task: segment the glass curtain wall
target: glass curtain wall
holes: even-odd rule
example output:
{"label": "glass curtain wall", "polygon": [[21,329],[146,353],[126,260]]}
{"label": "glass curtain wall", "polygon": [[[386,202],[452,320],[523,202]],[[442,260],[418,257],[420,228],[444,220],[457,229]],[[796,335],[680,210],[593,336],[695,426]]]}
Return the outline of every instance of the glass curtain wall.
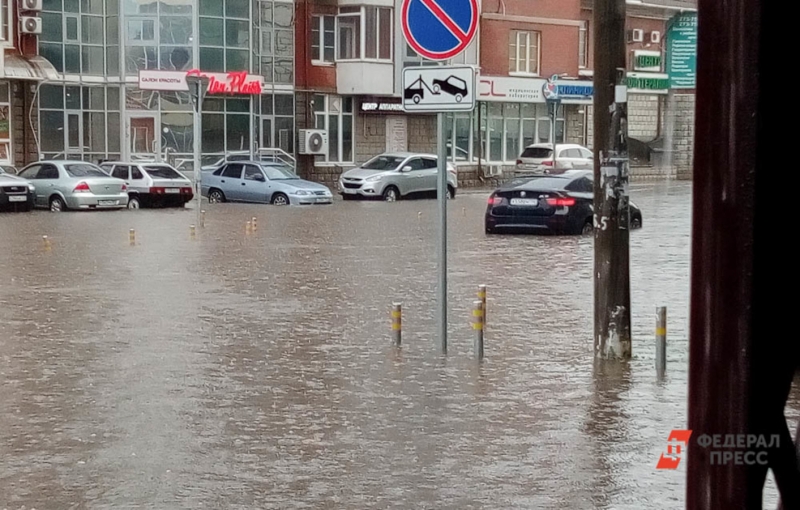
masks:
{"label": "glass curtain wall", "polygon": [[[446,129],[449,159],[456,163],[474,163],[479,160],[491,163],[513,164],[526,146],[536,143],[550,143],[552,136],[551,121],[545,104],[482,102],[472,113],[452,114],[447,116]],[[561,106],[556,124],[556,139],[558,143],[564,143],[564,106]]]}
{"label": "glass curtain wall", "polygon": [[196,68],[209,72],[243,71],[264,76],[266,87],[262,97],[244,95],[208,96],[204,111],[204,154],[248,150],[254,144],[264,147],[279,147],[291,154],[294,150],[294,64],[294,4],[289,0],[44,0],[42,16],[44,28],[39,44],[41,53],[64,75],[64,84],[44,84],[39,92],[42,153],[49,156],[91,160],[172,153],[177,164],[186,163],[190,169],[193,150],[193,109],[189,92],[141,91],[135,83],[119,84],[138,75],[143,70],[183,72]]}

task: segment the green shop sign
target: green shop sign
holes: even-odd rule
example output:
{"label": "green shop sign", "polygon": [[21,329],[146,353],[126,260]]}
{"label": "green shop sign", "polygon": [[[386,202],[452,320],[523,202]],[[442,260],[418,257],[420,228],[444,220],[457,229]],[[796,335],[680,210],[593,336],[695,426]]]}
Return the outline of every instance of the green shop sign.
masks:
{"label": "green shop sign", "polygon": [[662,58],[660,52],[643,50],[635,50],[633,53],[633,71],[661,72]]}
{"label": "green shop sign", "polygon": [[678,13],[668,22],[667,35],[667,61],[666,70],[670,80],[670,88],[677,89],[695,89],[696,77],[697,27],[697,13]]}
{"label": "green shop sign", "polygon": [[670,83],[669,77],[665,74],[653,73],[628,73],[627,80],[628,91],[634,93],[638,92],[657,93],[667,93]]}

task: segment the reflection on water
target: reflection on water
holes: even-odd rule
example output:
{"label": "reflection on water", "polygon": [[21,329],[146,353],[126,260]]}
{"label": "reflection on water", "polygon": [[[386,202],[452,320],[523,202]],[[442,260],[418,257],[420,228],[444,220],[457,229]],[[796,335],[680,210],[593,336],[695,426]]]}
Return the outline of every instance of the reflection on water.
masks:
{"label": "reflection on water", "polygon": [[[207,207],[206,228],[190,238],[193,210],[1,216],[0,299],[0,488],[0,508],[577,508],[681,508],[685,471],[657,472],[654,467],[670,429],[685,427],[690,227],[688,185],[634,188],[633,199],[644,211],[645,228],[632,234],[634,360],[629,364],[595,363],[592,358],[592,242],[583,238],[485,237],[481,226],[486,194],[466,195],[451,203],[451,341],[449,357],[438,356],[435,334],[435,200],[386,203],[337,202],[333,207],[299,209],[227,204]],[[471,356],[470,307],[479,283],[489,287],[485,362],[479,366]],[[653,313],[657,305],[669,306],[669,364],[666,379],[658,381],[654,370]],[[388,310],[392,301],[404,302],[403,349],[391,347]],[[245,221],[257,215],[258,231],[246,236]],[[789,413],[795,425],[800,407],[796,393]],[[128,229],[137,229],[137,247],[128,246]],[[54,249],[42,251],[41,235],[49,235]]]}

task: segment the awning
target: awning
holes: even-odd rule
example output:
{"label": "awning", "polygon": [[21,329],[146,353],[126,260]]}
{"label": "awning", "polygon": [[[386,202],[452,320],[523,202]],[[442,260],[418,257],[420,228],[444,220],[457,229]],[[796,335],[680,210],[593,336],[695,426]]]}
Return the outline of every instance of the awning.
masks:
{"label": "awning", "polygon": [[53,65],[46,59],[41,56],[25,56],[17,54],[7,53],[4,60],[3,74],[6,79],[29,80],[40,81],[55,80],[59,79],[60,75]]}

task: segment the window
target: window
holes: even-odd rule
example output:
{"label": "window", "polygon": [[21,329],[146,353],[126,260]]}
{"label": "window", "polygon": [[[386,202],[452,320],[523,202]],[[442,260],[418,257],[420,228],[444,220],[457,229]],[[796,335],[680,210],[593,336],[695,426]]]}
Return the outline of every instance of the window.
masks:
{"label": "window", "polygon": [[539,74],[539,62],[540,32],[515,31],[511,30],[509,34],[509,73],[534,74]]}
{"label": "window", "polygon": [[106,72],[106,47],[109,46],[109,52],[118,50],[118,41],[111,38],[117,33],[106,34],[106,21],[102,2],[88,1],[81,2],[69,1],[62,7],[61,2],[44,2],[42,16],[42,33],[39,39],[39,53],[49,60],[59,72],[67,74],[98,75],[103,76]]}
{"label": "window", "polygon": [[430,158],[423,158],[422,161],[423,165],[423,169],[433,169],[438,168],[437,161],[436,159]]}
{"label": "window", "polygon": [[346,97],[330,95],[315,95],[313,107],[315,118],[315,125],[317,129],[324,129],[328,131],[329,149],[328,154],[322,157],[319,161],[332,162],[353,162],[353,97]]}
{"label": "window", "polygon": [[119,112],[119,86],[66,86],[43,84],[38,94],[41,153],[47,159],[84,159],[88,161],[110,160],[115,161],[119,160],[120,121]]}
{"label": "window", "polygon": [[[210,3],[205,1],[206,7],[201,6],[199,47],[199,67],[205,71],[216,72],[249,71],[250,67],[251,44],[250,37],[250,9],[247,1],[237,0],[216,0],[220,5],[218,9],[210,7]],[[205,13],[209,13],[209,17],[204,17]]]}
{"label": "window", "polygon": [[222,172],[222,177],[237,179],[241,179],[242,169],[242,165],[237,163],[233,163],[227,165]]}
{"label": "window", "polygon": [[43,165],[37,176],[37,179],[59,179],[59,174],[58,169],[53,165]]}
{"label": "window", "polygon": [[594,191],[593,182],[588,178],[584,177],[575,180],[568,184],[565,188],[567,191],[588,193]]}
{"label": "window", "polygon": [[588,21],[582,21],[580,25],[579,32],[579,68],[588,68],[588,49],[589,45],[588,36]]}
{"label": "window", "polygon": [[144,177],[141,171],[138,167],[132,167],[131,170],[131,179],[134,180],[139,180],[144,178]]}
{"label": "window", "polygon": [[255,70],[265,77],[267,82],[292,84],[294,80],[294,15],[293,4],[285,1],[259,0],[257,9],[256,29],[253,46],[256,62]]}
{"label": "window", "polygon": [[337,56],[338,60],[357,60],[361,59],[374,60],[392,60],[392,8],[367,6],[365,7],[342,7],[337,18],[337,39],[338,49]]}
{"label": "window", "polygon": [[265,181],[262,171],[257,167],[253,165],[245,165],[244,179],[252,181]]}
{"label": "window", "polygon": [[335,16],[314,16],[312,20],[312,62],[317,63],[333,63],[335,59],[335,26],[336,20]]}
{"label": "window", "polygon": [[119,179],[128,180],[129,176],[129,167],[125,166],[115,166],[112,172],[111,171],[111,176]]}
{"label": "window", "polygon": [[82,163],[77,164],[69,164],[64,167],[68,176],[75,178],[86,177],[107,177],[107,174],[98,167],[90,164]]}
{"label": "window", "polygon": [[413,158],[405,163],[404,168],[410,168],[412,172],[420,170],[425,169],[425,165],[422,158]]}
{"label": "window", "polygon": [[38,179],[38,173],[41,169],[41,165],[32,165],[20,173],[19,176],[25,179],[31,180]]}
{"label": "window", "polygon": [[[181,179],[184,177],[176,171],[170,167],[166,166],[145,166],[144,168],[150,176],[150,177],[160,179]],[[134,168],[134,172],[138,171],[138,169]]]}
{"label": "window", "polygon": [[11,142],[11,127],[10,92],[8,82],[2,82],[0,85],[0,162],[10,164],[12,159]]}

